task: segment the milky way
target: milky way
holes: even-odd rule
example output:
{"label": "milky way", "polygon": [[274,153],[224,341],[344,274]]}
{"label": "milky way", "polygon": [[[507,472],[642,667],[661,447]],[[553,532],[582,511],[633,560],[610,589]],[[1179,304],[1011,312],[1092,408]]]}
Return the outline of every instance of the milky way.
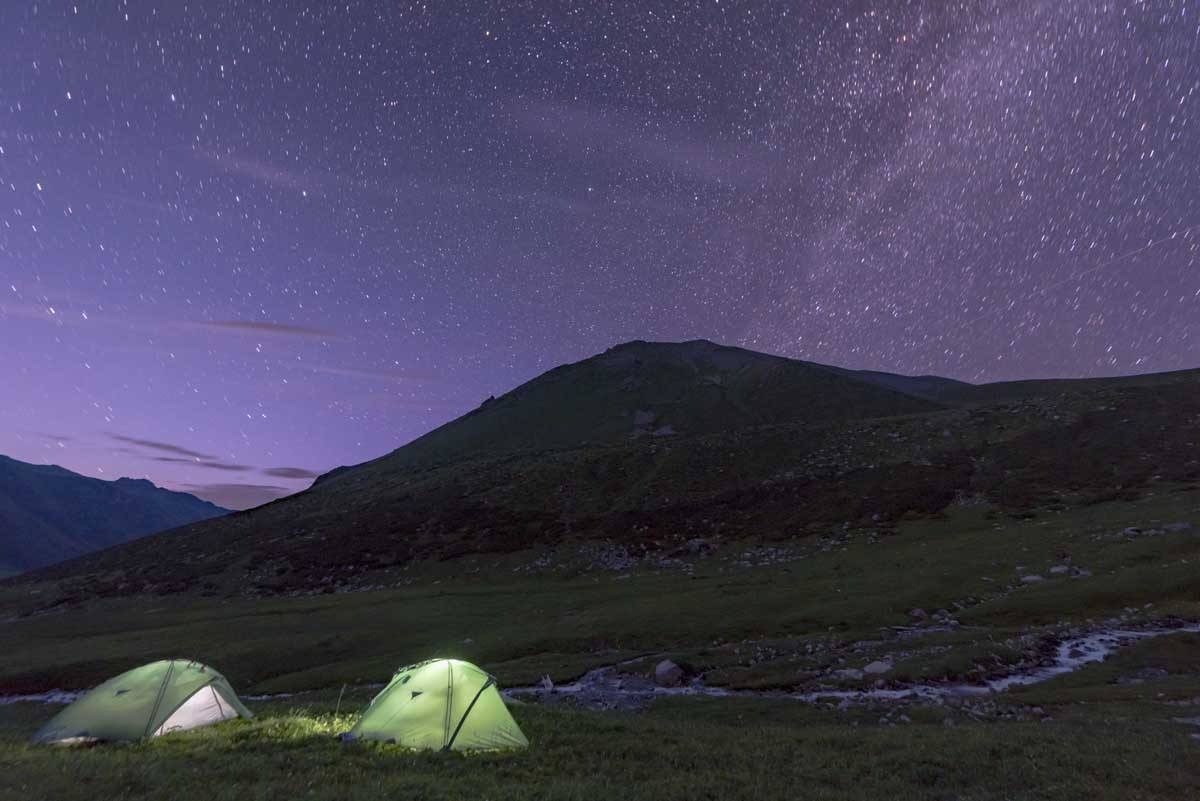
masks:
{"label": "milky way", "polygon": [[377,456],[548,368],[630,339],[708,339],[825,363],[976,380],[1120,374],[1200,365],[1200,8],[1197,0],[805,3],[258,3],[3,3],[0,24],[0,452],[101,477],[142,476],[240,507],[304,487],[315,472]]}

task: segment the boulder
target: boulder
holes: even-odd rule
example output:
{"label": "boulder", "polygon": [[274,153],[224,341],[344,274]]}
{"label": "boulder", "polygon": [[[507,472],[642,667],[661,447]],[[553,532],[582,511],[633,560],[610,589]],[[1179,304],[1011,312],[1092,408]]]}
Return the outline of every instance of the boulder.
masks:
{"label": "boulder", "polygon": [[873,674],[880,674],[888,672],[892,669],[892,665],[890,661],[877,660],[866,665],[862,669],[864,673]]}
{"label": "boulder", "polygon": [[1052,574],[1065,574],[1070,570],[1070,566],[1061,564],[1053,566],[1048,570]]}
{"label": "boulder", "polygon": [[928,617],[928,613],[924,609],[920,608],[913,608],[909,613],[910,616],[915,619],[924,619]]}
{"label": "boulder", "polygon": [[678,687],[683,683],[684,675],[684,669],[671,660],[663,660],[656,665],[654,674],[655,682],[658,686],[665,687]]}
{"label": "boulder", "polygon": [[838,678],[847,679],[858,680],[863,678],[863,671],[853,668],[848,668],[835,671],[833,675]]}
{"label": "boulder", "polygon": [[1045,580],[1042,576],[1034,574],[1029,574],[1031,575],[1026,575],[1021,578],[1021,582],[1027,584],[1037,583]]}

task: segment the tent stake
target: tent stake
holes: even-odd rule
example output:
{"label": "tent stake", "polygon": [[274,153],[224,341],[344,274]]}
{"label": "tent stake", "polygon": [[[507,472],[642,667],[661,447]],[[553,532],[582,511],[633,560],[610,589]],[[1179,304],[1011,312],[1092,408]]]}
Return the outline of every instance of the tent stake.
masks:
{"label": "tent stake", "polygon": [[335,718],[337,717],[340,711],[340,705],[347,685],[343,684],[340,692],[335,710]]}

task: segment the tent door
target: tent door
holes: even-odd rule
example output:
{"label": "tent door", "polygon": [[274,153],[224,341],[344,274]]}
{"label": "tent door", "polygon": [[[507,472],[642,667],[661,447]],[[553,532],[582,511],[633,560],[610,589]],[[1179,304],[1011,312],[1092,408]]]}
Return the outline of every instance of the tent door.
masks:
{"label": "tent door", "polygon": [[157,736],[171,732],[186,730],[237,717],[238,713],[225,701],[213,685],[209,684],[197,691],[168,718],[153,734]]}

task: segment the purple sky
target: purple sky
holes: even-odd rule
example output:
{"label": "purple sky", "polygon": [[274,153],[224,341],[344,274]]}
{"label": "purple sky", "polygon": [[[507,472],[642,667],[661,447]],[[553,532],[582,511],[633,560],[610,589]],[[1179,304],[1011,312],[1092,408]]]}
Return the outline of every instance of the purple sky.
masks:
{"label": "purple sky", "polygon": [[795,3],[314,3],[63,3],[0,3],[0,453],[105,478],[134,475],[240,508],[307,486],[312,474],[377,456],[545,370],[629,339],[706,339],[838,365],[977,380],[1144,372],[1200,366],[1200,5],[1193,0]]}

